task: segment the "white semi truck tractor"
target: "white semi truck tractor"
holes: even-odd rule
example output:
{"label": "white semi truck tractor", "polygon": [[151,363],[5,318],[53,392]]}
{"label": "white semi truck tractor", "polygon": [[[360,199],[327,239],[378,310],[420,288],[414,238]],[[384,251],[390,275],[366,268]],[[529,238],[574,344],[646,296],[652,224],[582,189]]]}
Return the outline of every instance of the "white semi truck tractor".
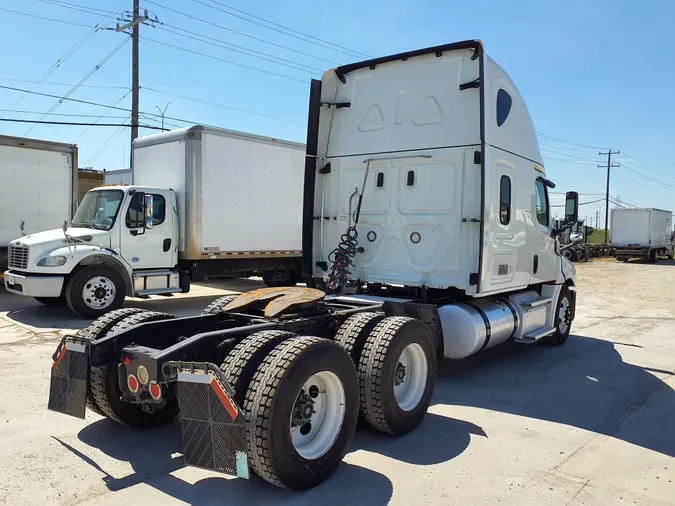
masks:
{"label": "white semi truck tractor", "polygon": [[44,304],[66,304],[81,317],[93,319],[122,306],[126,296],[143,297],[188,292],[192,281],[202,281],[208,276],[241,276],[261,275],[268,286],[295,285],[301,274],[302,188],[305,145],[222,129],[194,126],[140,138],[133,142],[133,184],[121,184],[120,179],[87,192],[71,221],[66,227],[20,237],[9,244],[9,268],[4,277],[7,290],[20,295],[34,297]]}
{"label": "white semi truck tractor", "polygon": [[350,447],[359,417],[376,430],[396,437],[417,428],[432,401],[438,359],[458,360],[503,343],[564,345],[575,315],[575,268],[558,252],[557,235],[577,220],[578,194],[567,193],[565,226],[553,228],[548,191],[554,184],[547,179],[530,115],[514,83],[500,66],[485,54],[481,41],[469,40],[337,67],[311,83],[304,181],[303,242],[304,273],[323,285],[326,291],[305,287],[271,287],[218,299],[197,316],[178,319],[169,314],[127,309],[110,312],[76,335],[63,340],[54,354],[49,404],[51,410],[83,418],[87,407],[119,422],[146,429],[180,417],[185,463],[244,477],[254,473],[274,485],[299,490],[317,486],[333,473]]}

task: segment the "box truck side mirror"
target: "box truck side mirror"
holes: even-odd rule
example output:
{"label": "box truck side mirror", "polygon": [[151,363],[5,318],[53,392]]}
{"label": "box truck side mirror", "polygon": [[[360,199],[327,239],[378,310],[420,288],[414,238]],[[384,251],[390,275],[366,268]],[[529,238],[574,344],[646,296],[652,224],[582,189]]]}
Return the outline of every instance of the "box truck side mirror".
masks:
{"label": "box truck side mirror", "polygon": [[148,229],[152,229],[153,225],[153,195],[149,194],[144,194],[144,228]]}

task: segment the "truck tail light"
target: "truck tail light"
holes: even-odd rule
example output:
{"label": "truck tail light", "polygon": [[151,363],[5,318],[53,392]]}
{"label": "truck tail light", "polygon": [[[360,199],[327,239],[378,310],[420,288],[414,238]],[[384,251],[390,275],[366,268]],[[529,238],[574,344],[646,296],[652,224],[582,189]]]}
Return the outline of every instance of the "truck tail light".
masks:
{"label": "truck tail light", "polygon": [[158,400],[160,399],[162,394],[160,385],[159,385],[154,381],[150,383],[149,390],[150,394],[153,399]]}
{"label": "truck tail light", "polygon": [[134,394],[138,392],[139,388],[139,382],[135,375],[131,374],[129,374],[127,378],[127,385],[130,391]]}

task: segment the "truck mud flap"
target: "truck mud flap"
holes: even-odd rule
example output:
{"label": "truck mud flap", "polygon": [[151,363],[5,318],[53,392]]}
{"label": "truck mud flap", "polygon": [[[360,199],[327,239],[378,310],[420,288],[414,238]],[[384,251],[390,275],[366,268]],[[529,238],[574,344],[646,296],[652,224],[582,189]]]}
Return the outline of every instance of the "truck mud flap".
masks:
{"label": "truck mud flap", "polygon": [[89,374],[89,358],[85,344],[66,341],[62,343],[57,350],[52,366],[48,404],[48,409],[57,412],[83,419],[85,418],[86,402]]}
{"label": "truck mud flap", "polygon": [[244,413],[233,399],[233,391],[219,368],[212,363],[174,363],[166,364],[175,368],[177,383],[177,393],[180,410],[182,441],[185,464],[192,466],[214,470],[249,479],[248,448]]}

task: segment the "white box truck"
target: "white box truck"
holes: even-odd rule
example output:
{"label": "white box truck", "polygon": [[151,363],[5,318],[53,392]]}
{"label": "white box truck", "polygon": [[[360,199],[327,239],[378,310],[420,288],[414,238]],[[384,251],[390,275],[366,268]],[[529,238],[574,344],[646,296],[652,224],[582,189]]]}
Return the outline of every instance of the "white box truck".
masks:
{"label": "white box truck", "polygon": [[[534,128],[524,100],[505,71],[484,53],[481,41],[472,40],[374,59],[333,69],[311,83],[304,182],[303,238],[303,262],[307,274],[323,279],[332,294],[308,287],[264,288],[214,301],[197,317],[174,319],[172,315],[125,308],[106,314],[76,336],[64,339],[53,356],[49,409],[84,419],[86,406],[121,423],[144,428],[160,425],[180,416],[185,463],[249,478],[252,473],[275,485],[300,491],[313,487],[330,477],[350,448],[359,417],[376,430],[394,436],[413,431],[424,418],[433,396],[438,359],[461,359],[503,343],[563,345],[567,341],[575,312],[575,268],[559,252],[556,236],[577,221],[578,194],[567,193],[565,225],[555,228],[547,191],[555,185],[547,179]],[[286,211],[275,205],[272,212]]]}
{"label": "white box truck", "polygon": [[[69,219],[75,210],[77,197],[78,173],[77,167],[78,150],[76,145],[0,135],[0,267],[4,268],[7,264],[8,244],[18,236],[49,230],[61,225],[65,219]],[[23,266],[21,259],[17,259]]]}
{"label": "white box truck", "polygon": [[94,318],[121,306],[126,296],[144,297],[189,291],[190,280],[203,280],[207,276],[240,276],[261,275],[268,286],[294,285],[300,278],[304,145],[228,130],[194,126],[137,139],[133,146],[133,185],[104,185],[87,192],[69,227],[32,234],[12,241],[9,246],[9,269],[5,274],[5,286],[10,292],[33,297],[45,304],[66,304],[81,317]]}
{"label": "white box truck", "polygon": [[616,248],[616,260],[626,262],[631,258],[640,258],[647,261],[656,262],[660,256],[667,256],[669,260],[673,258],[673,220],[671,211],[653,208],[616,208],[611,210],[611,245]]}

